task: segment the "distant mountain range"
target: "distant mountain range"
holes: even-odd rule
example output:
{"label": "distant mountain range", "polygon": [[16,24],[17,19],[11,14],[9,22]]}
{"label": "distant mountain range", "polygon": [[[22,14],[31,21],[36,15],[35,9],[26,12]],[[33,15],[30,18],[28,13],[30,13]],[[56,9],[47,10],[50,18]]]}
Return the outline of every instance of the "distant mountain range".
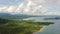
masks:
{"label": "distant mountain range", "polygon": [[4,13],[0,13],[0,18],[5,18],[9,19],[7,18],[12,19],[19,19],[31,17],[30,15],[24,14],[14,14]]}
{"label": "distant mountain range", "polygon": [[54,17],[58,16],[59,17],[58,15],[33,15],[21,14],[16,14],[4,13],[0,13],[0,18],[4,18],[11,19],[20,19],[32,17],[44,17],[49,16],[50,17]]}

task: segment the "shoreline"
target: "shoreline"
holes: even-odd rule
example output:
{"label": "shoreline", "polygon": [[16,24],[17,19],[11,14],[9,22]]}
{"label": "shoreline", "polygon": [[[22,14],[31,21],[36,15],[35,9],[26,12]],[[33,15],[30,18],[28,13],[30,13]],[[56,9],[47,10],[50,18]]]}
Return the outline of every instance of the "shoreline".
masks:
{"label": "shoreline", "polygon": [[34,34],[38,32],[42,32],[46,26],[42,26],[42,28],[38,31],[31,34]]}

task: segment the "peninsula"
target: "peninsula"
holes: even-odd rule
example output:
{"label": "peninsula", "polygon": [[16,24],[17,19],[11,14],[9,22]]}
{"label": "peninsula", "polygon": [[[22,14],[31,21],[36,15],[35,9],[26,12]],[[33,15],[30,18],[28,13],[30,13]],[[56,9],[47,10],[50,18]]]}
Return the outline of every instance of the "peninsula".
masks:
{"label": "peninsula", "polygon": [[8,19],[0,18],[0,34],[33,34],[31,33],[39,31],[42,27],[43,29],[43,26],[47,25],[54,24],[53,22],[35,22],[27,20],[27,21],[22,20],[18,21],[19,20],[14,20]]}

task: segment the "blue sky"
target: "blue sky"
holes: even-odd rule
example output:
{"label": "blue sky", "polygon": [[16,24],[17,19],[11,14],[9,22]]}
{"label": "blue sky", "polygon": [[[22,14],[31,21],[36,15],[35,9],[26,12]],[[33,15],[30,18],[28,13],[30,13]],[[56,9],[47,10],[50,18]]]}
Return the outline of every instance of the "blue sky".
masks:
{"label": "blue sky", "polygon": [[[60,15],[60,0],[0,0],[0,12],[6,13],[17,14],[22,14],[20,13],[25,14],[30,14],[34,15],[32,14],[37,15]],[[38,10],[38,8],[39,8],[39,9]]]}

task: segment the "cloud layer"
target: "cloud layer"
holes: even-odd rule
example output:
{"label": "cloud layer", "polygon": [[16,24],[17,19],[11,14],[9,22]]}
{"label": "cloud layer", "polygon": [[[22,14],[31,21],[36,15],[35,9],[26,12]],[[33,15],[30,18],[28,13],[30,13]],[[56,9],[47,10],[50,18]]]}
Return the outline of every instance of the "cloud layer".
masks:
{"label": "cloud layer", "polygon": [[[46,8],[41,4],[45,4],[46,2],[46,0],[25,0],[25,2],[21,2],[20,4],[16,6],[12,5],[10,6],[6,6],[0,7],[0,12],[6,13],[17,14],[25,14],[38,15],[59,15],[59,12],[54,12],[50,11],[50,13],[47,8]],[[60,2],[57,1],[58,5]],[[2,6],[2,5],[1,4],[1,6]]]}

